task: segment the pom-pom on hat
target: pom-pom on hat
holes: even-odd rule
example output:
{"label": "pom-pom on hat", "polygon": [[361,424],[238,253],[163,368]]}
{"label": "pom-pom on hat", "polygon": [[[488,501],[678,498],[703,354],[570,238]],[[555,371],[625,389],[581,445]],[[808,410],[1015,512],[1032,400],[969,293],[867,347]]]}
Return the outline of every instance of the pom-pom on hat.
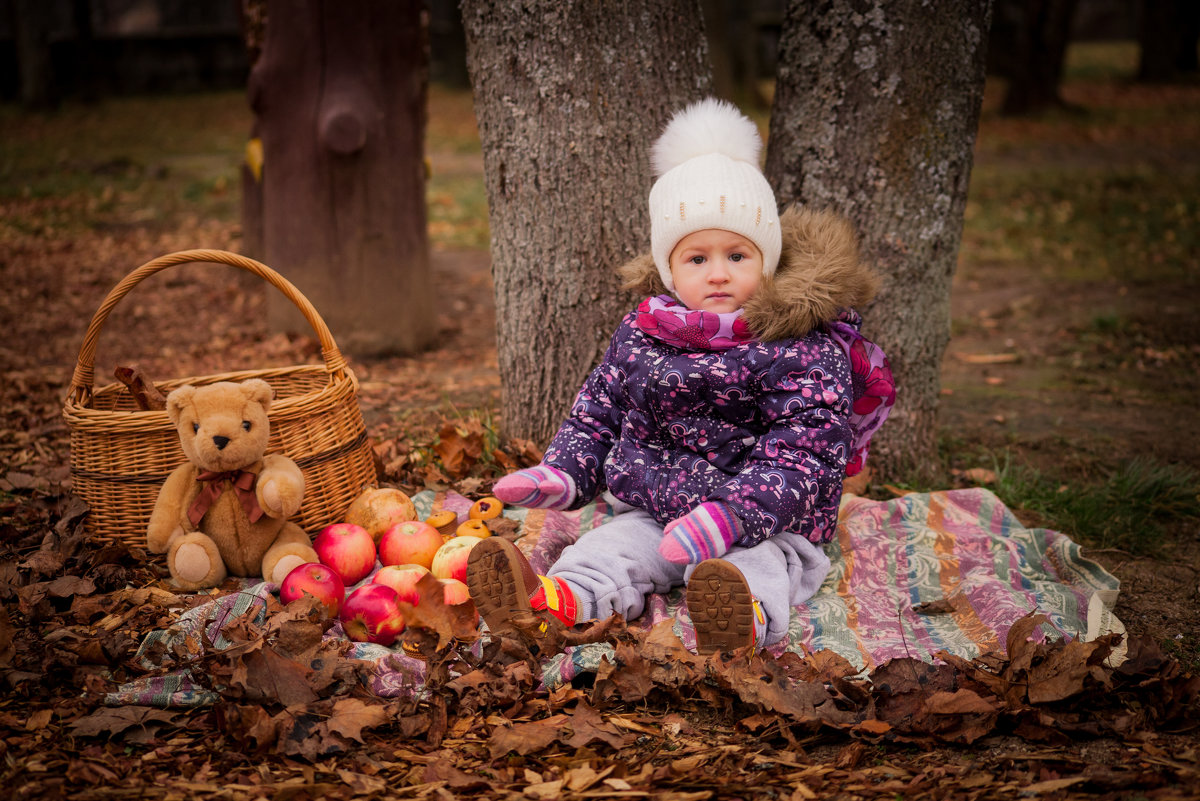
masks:
{"label": "pom-pom on hat", "polygon": [[762,252],[764,277],[773,276],[782,250],[776,198],[757,164],[762,143],[756,125],[731,104],[711,97],[693,104],[676,113],[652,148],[651,161],[657,179],[649,195],[652,255],[666,288],[674,290],[670,269],[670,254],[681,239],[694,232],[712,228],[730,230],[751,240]]}

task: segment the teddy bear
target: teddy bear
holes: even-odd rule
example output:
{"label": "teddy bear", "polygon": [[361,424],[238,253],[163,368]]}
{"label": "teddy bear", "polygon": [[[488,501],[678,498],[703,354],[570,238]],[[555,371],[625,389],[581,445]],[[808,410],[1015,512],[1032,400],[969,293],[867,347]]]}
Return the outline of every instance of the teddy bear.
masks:
{"label": "teddy bear", "polygon": [[296,565],[319,561],[307,532],[287,519],[300,509],[304,488],[303,474],[293,460],[280,454],[266,454],[269,431],[268,413],[274,394],[269,384],[259,378],[239,382],[220,382],[202,386],[184,385],[167,394],[167,415],[177,429],[187,461],[173,471],[160,490],[147,527],[148,548],[155,553],[166,553],[169,572],[180,589],[193,590],[219,585],[228,575],[257,576],[279,584]]}

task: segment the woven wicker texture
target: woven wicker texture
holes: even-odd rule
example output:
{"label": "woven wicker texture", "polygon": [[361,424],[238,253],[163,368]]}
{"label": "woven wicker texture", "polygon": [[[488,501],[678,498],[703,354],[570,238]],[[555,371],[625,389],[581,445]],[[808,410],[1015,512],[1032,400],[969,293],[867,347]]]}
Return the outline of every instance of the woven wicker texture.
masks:
{"label": "woven wicker texture", "polygon": [[224,264],[243,269],[269,282],[300,310],[321,342],[323,363],[182,378],[155,384],[164,394],[179,386],[261,378],[276,391],[269,415],[271,430],[268,452],[282,453],[295,461],[304,473],[306,484],[303,506],[293,520],[311,534],[340,519],[354,498],[377,478],[363,419],[357,401],[358,383],[319,313],[297,288],[271,268],[244,256],[220,250],[187,250],[158,257],[133,271],[114,287],[94,315],[84,337],[63,412],[70,431],[71,468],[74,492],[89,504],[88,532],[98,540],[143,545],[150,514],[163,481],[185,459],[176,431],[164,411],[139,411],[126,387],[116,383],[94,390],[94,364],[97,340],[111,311],[139,282],[169,267],[192,262]]}

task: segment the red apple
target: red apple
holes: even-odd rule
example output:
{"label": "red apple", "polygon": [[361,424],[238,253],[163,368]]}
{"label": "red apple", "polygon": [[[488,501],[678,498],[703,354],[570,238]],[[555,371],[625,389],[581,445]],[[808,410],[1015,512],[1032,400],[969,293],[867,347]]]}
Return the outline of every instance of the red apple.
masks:
{"label": "red apple", "polygon": [[313,596],[323,604],[329,617],[336,617],[345,597],[345,586],[340,576],[328,566],[318,563],[306,563],[298,566],[288,573],[280,587],[280,599],[285,604],[302,597],[307,594]]}
{"label": "red apple", "polygon": [[367,576],[376,564],[376,546],[370,534],[361,526],[348,523],[338,523],[327,526],[314,540],[313,547],[318,555],[320,562],[332,568],[340,577],[347,587],[354,585]]}
{"label": "red apple", "polygon": [[418,564],[430,569],[435,554],[444,542],[440,532],[429,524],[422,521],[411,520],[395,524],[386,530],[379,541],[379,557],[383,565]]}
{"label": "red apple", "polygon": [[457,579],[450,578],[439,580],[443,586],[444,590],[444,603],[451,606],[461,604],[470,600],[469,589],[465,583]]}
{"label": "red apple", "polygon": [[346,513],[344,521],[364,527],[371,535],[377,545],[387,529],[398,523],[416,519],[415,507],[409,496],[399,489],[391,488],[372,488],[364,491],[352,502]]}
{"label": "red apple", "polygon": [[383,645],[391,645],[405,628],[405,620],[398,606],[397,595],[393,589],[385,585],[370,583],[356,589],[345,599],[339,617],[346,635],[353,641],[377,643]]}
{"label": "red apple", "polygon": [[[443,597],[444,603],[448,606],[460,606],[472,602],[467,585],[461,581],[454,579],[439,579],[443,586],[444,590]],[[477,625],[478,620],[478,615],[477,613],[472,617]],[[470,609],[474,610],[473,603]]]}
{"label": "red apple", "polygon": [[465,583],[468,557],[471,548],[483,540],[479,537],[460,535],[450,539],[438,549],[432,561],[431,571],[436,578],[443,579],[455,579]]}
{"label": "red apple", "polygon": [[396,591],[399,601],[415,605],[419,603],[420,596],[416,586],[421,577],[431,572],[425,566],[417,564],[400,564],[396,565],[385,565],[372,577],[372,583],[382,584],[390,587]]}

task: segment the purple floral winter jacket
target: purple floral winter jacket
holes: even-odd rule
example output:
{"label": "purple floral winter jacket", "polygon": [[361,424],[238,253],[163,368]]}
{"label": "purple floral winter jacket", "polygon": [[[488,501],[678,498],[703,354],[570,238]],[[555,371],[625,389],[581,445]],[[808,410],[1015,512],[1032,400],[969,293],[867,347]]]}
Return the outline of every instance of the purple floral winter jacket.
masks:
{"label": "purple floral winter jacket", "polygon": [[[782,531],[798,532],[817,544],[833,537],[844,476],[853,452],[861,451],[895,398],[889,381],[852,381],[850,350],[855,343],[874,348],[857,333],[859,317],[847,308],[870,300],[876,279],[859,263],[853,230],[840,218],[822,212],[790,211],[783,214],[784,250],[775,278],[765,280],[740,319],[759,338],[736,345],[726,341],[705,344],[687,328],[701,318],[694,312],[668,332],[647,314],[649,299],[621,322],[604,357],[580,390],[569,416],[548,447],[543,461],[570,474],[576,483],[578,507],[606,488],[625,503],[645,509],[664,525],[706,500],[727,503],[742,522],[743,535],[736,543],[748,547]],[[631,284],[654,291],[658,273],[645,257],[622,269]],[[877,367],[886,371],[886,362],[877,351]],[[855,414],[869,406],[873,415]]]}

